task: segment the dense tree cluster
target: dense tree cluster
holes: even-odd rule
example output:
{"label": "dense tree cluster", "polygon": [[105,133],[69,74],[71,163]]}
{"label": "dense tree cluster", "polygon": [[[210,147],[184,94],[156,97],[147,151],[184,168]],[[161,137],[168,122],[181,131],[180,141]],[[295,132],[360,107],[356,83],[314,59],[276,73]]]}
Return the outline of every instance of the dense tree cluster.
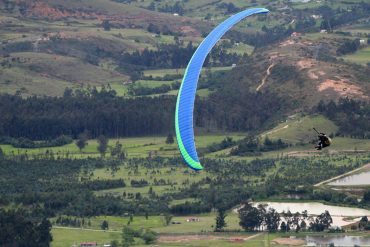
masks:
{"label": "dense tree cluster", "polygon": [[49,221],[44,217],[36,212],[30,212],[23,209],[12,210],[8,210],[0,209],[0,245],[3,246],[31,247],[49,247],[52,240],[51,229],[51,225]]}
{"label": "dense tree cluster", "polygon": [[137,86],[134,84],[133,84],[128,87],[128,94],[134,96],[142,96],[156,94],[163,94],[168,92],[173,88],[169,85],[163,84],[161,86],[155,87],[149,87]]}
{"label": "dense tree cluster", "polygon": [[326,159],[316,160],[313,158],[303,158],[299,159],[291,158],[283,158],[279,160],[279,166],[274,176],[268,177],[265,184],[268,195],[271,195],[283,193],[304,193],[310,190],[311,185],[346,172],[354,169],[362,165],[364,161],[359,161],[343,158],[343,160],[346,160],[346,164],[342,166],[338,166],[335,162],[337,160]]}
{"label": "dense tree cluster", "polygon": [[131,182],[131,186],[134,187],[144,187],[148,185],[148,181],[144,180],[145,179],[137,180],[132,179]]}
{"label": "dense tree cluster", "polygon": [[201,202],[185,202],[185,203],[172,206],[171,209],[171,214],[182,215],[197,214],[206,212],[210,212],[212,209],[211,205],[208,205]]}
{"label": "dense tree cluster", "polygon": [[332,101],[325,103],[322,100],[317,107],[318,112],[322,113],[337,124],[339,128],[337,135],[342,136],[348,136],[358,138],[370,138],[370,104],[366,102],[362,102],[351,99],[341,99],[336,103]]}
{"label": "dense tree cluster", "polygon": [[265,226],[269,231],[273,232],[278,230],[280,221],[280,215],[273,209],[268,209],[264,206],[260,204],[258,207],[254,207],[251,203],[244,203],[238,210],[239,217],[240,221],[239,223],[242,228],[248,231],[258,230]]}
{"label": "dense tree cluster", "polygon": [[[122,215],[125,213],[164,212],[168,211],[168,207],[165,201],[161,201],[155,198],[148,200],[144,198],[137,198],[139,201],[127,201],[120,197],[106,196],[99,197],[95,196],[93,190],[117,188],[125,186],[124,181],[120,179],[114,180],[89,180],[91,169],[106,167],[113,167],[117,161],[96,159],[81,160],[61,159],[36,159],[27,160],[16,158],[14,159],[0,159],[0,170],[1,174],[0,185],[0,202],[4,205],[9,205],[12,203],[21,203],[26,206],[39,205],[43,205],[44,212],[47,216],[64,215],[86,216],[103,215]],[[80,180],[81,171],[83,176],[82,183]]]}
{"label": "dense tree cluster", "polygon": [[84,218],[73,217],[67,216],[58,216],[54,222],[51,223],[62,226],[66,226],[77,227],[91,226],[91,221]]}
{"label": "dense tree cluster", "polygon": [[[65,135],[82,140],[81,145],[87,141],[81,134],[88,131],[90,139],[101,136],[110,137],[150,135],[166,134],[174,125],[173,117],[175,108],[176,97],[172,96],[125,98],[115,96],[115,90],[103,90],[99,92],[94,88],[89,91],[78,90],[74,92],[67,90],[61,98],[52,97],[36,98],[38,97],[23,98],[19,96],[0,95],[0,136],[7,136],[15,138],[28,138],[32,140],[49,140]],[[273,120],[281,117],[281,112],[290,109],[282,107],[286,101],[272,93],[251,93],[246,87],[239,85],[229,85],[237,82],[222,84],[219,89],[205,99],[198,98],[195,110],[195,124],[200,127],[224,129],[230,131],[253,131],[272,126],[274,122]]]}
{"label": "dense tree cluster", "polygon": [[334,29],[335,27],[366,17],[370,15],[370,3],[363,1],[357,4],[346,9],[337,9],[335,10],[326,5],[322,6],[317,9],[317,13],[322,15],[323,19],[320,25],[321,29],[325,29],[330,31]]}
{"label": "dense tree cluster", "polygon": [[275,123],[276,119],[280,118],[282,113],[288,110],[289,108],[287,100],[282,98],[271,92],[259,93],[250,92],[248,88],[239,79],[231,79],[228,84],[223,84],[220,89],[209,95],[208,99],[198,100],[194,111],[196,116],[195,121],[196,126],[203,127],[211,127],[221,129],[225,129],[229,131],[255,131],[270,127]]}
{"label": "dense tree cluster", "polygon": [[301,74],[299,70],[294,66],[281,64],[277,64],[272,68],[271,72],[271,76],[274,80],[275,82],[280,83],[282,84],[287,82],[288,81],[292,81],[299,86],[304,84],[305,79]]}
{"label": "dense tree cluster", "polygon": [[[185,47],[179,44],[163,44],[158,46],[157,50],[144,49],[143,51],[127,52],[118,57],[118,59],[122,68],[126,67],[129,64],[136,66],[136,69],[145,68],[177,68],[186,67],[192,55],[197,47],[193,46],[192,42],[189,42]],[[229,53],[220,47],[216,46],[212,50],[210,54],[207,58],[204,64],[205,66],[209,65],[216,66],[229,66],[239,61],[241,56],[235,53]]]}
{"label": "dense tree cluster", "polygon": [[211,145],[207,146],[207,152],[214,152],[228,148],[233,146],[237,143],[236,142],[232,140],[234,139],[231,137],[227,137],[219,143],[212,143]]}
{"label": "dense tree cluster", "polygon": [[0,137],[0,143],[4,144],[8,144],[13,146],[17,148],[35,148],[50,147],[54,147],[61,146],[72,143],[73,139],[69,136],[61,135],[55,139],[43,141],[33,141],[27,138],[22,137],[18,138],[6,137]]}
{"label": "dense tree cluster", "polygon": [[[64,215],[86,217],[97,215],[152,214],[168,213],[177,214],[187,214],[209,212],[215,208],[223,210],[229,209],[251,198],[262,199],[273,195],[296,194],[304,194],[306,199],[324,200],[332,202],[339,202],[344,204],[355,205],[353,200],[341,192],[328,194],[324,191],[312,191],[313,184],[339,174],[346,172],[359,166],[368,160],[360,160],[344,159],[346,163],[353,165],[339,165],[330,158],[326,159],[298,158],[258,159],[251,161],[212,159],[202,159],[202,163],[207,166],[207,175],[196,182],[185,180],[180,184],[170,180],[155,178],[164,172],[169,175],[182,169],[178,164],[182,162],[180,157],[172,158],[165,158],[159,157],[126,159],[122,165],[122,161],[109,159],[93,159],[81,160],[63,159],[53,155],[40,158],[34,157],[30,159],[24,156],[18,156],[0,159],[0,203],[4,206],[21,203],[26,206],[41,205],[46,216]],[[124,193],[120,195],[112,195],[96,196],[93,191],[125,187],[126,183],[121,179],[99,180],[93,178],[93,171],[98,168],[110,170],[113,175],[121,168],[128,169],[128,175],[140,176],[145,174],[149,179],[137,179],[130,180],[132,187],[148,187],[148,195],[144,196],[140,193]],[[155,194],[156,186],[168,185],[172,188],[179,186],[178,189],[159,195]],[[196,201],[187,202],[169,207],[169,201],[184,198],[196,198]],[[197,174],[185,169],[183,173],[188,176],[193,176]],[[369,197],[366,193],[362,203],[365,207]]]}
{"label": "dense tree cluster", "polygon": [[355,196],[348,195],[342,192],[336,191],[318,190],[314,190],[310,195],[309,193],[307,199],[316,200],[320,200],[325,201],[331,203],[340,204],[344,204],[352,206],[364,205],[364,201],[359,203]]}
{"label": "dense tree cluster", "polygon": [[24,99],[18,96],[4,95],[0,96],[0,136],[8,136],[18,138],[23,137],[35,140],[44,140],[56,138],[62,135],[69,135],[75,138],[81,133],[88,129],[91,138],[95,138],[100,135],[104,135],[108,137],[150,135],[157,134],[166,133],[173,127],[173,116],[175,105],[175,97],[164,97],[127,99],[100,95],[76,93],[75,95],[71,96],[66,95],[60,98],[54,98],[50,97],[40,98],[35,97]]}
{"label": "dense tree cluster", "polygon": [[182,47],[178,45],[172,44],[164,44],[159,46],[157,50],[153,50],[145,49],[142,52],[136,51],[132,53],[127,52],[122,55],[119,60],[123,68],[126,64],[132,64],[138,66],[149,68],[176,68],[185,67],[189,61],[196,48],[190,41],[186,47]]}
{"label": "dense tree cluster", "polygon": [[29,52],[33,50],[33,45],[31,41],[22,41],[20,42],[12,42],[7,44],[3,49],[4,51],[8,53],[19,52]]}
{"label": "dense tree cluster", "polygon": [[303,230],[310,230],[320,232],[325,230],[329,228],[333,222],[330,213],[326,211],[316,217],[309,216],[306,211],[293,213],[289,211],[279,214],[275,209],[271,208],[267,208],[266,205],[259,204],[258,206],[254,206],[250,203],[246,202],[238,210],[240,222],[239,223],[245,230],[250,231],[265,229],[271,232],[275,232],[279,230],[283,232],[288,232],[292,230],[296,232]]}
{"label": "dense tree cluster", "polygon": [[265,152],[270,151],[277,150],[285,148],[289,146],[286,142],[285,144],[281,139],[276,140],[272,140],[267,137],[262,141],[260,139],[249,136],[240,142],[237,147],[233,148],[230,153],[232,155],[247,156],[251,155],[252,156],[257,155],[262,153],[260,152]]}
{"label": "dense tree cluster", "polygon": [[241,42],[257,47],[261,47],[272,44],[276,42],[278,42],[290,36],[294,31],[293,27],[288,27],[288,28],[278,25],[280,26],[268,27],[263,28],[262,32],[248,33],[244,33],[236,31],[231,31],[227,34],[227,38],[228,37]]}
{"label": "dense tree cluster", "polygon": [[172,5],[170,5],[166,3],[164,6],[160,6],[156,9],[160,12],[172,13],[176,13],[180,15],[183,15],[184,13],[185,12],[183,3],[179,1],[177,1]]}
{"label": "dense tree cluster", "polygon": [[123,226],[122,237],[122,245],[123,247],[135,245],[135,238],[137,238],[142,239],[145,243],[146,244],[154,244],[158,237],[158,234],[152,230],[146,229],[135,230],[129,227],[130,226],[125,226],[124,228]]}
{"label": "dense tree cluster", "polygon": [[121,188],[126,186],[126,185],[123,179],[110,179],[108,180],[87,180],[87,181],[82,183],[82,186],[84,186],[90,190],[100,190],[117,188]]}
{"label": "dense tree cluster", "polygon": [[342,43],[338,48],[336,52],[338,56],[339,55],[345,55],[347,54],[356,52],[360,47],[360,40],[358,39],[354,39],[356,40],[347,40]]}
{"label": "dense tree cluster", "polygon": [[219,9],[223,9],[225,10],[225,14],[227,14],[227,15],[235,13],[240,11],[243,9],[236,7],[232,2],[226,3],[222,2],[218,4],[217,3],[217,8]]}

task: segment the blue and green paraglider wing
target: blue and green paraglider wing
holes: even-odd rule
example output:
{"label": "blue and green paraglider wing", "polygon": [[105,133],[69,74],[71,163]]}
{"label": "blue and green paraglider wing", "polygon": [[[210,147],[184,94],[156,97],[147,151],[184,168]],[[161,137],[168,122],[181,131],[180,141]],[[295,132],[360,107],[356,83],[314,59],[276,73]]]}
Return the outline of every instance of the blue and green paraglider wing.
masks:
{"label": "blue and green paraglider wing", "polygon": [[200,163],[196,150],[194,139],[193,120],[193,114],[194,104],[198,80],[204,62],[207,55],[220,38],[232,27],[243,19],[253,14],[266,13],[270,11],[264,8],[253,8],[238,13],[228,18],[214,29],[201,43],[193,55],[186,69],[180,89],[178,94],[176,106],[175,119],[176,136],[181,155],[190,168],[197,170],[204,169]]}

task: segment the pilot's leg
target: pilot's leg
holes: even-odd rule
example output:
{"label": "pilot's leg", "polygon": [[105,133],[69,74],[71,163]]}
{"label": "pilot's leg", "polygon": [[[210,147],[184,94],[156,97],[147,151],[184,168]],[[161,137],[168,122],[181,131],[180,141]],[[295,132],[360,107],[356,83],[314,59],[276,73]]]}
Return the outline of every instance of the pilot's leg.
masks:
{"label": "pilot's leg", "polygon": [[321,150],[322,148],[322,143],[321,140],[315,148],[318,150]]}

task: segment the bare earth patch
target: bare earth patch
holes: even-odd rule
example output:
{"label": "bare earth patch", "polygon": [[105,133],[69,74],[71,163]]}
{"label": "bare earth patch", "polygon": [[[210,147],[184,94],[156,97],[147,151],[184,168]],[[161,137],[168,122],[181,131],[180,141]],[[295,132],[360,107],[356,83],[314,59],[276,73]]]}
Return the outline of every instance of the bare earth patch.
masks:
{"label": "bare earth patch", "polygon": [[277,238],[272,241],[280,245],[284,245],[299,246],[303,245],[307,242],[301,239],[291,238]]}
{"label": "bare earth patch", "polygon": [[186,35],[195,36],[200,36],[200,35],[199,31],[190,26],[181,26],[179,29],[181,30],[179,31]]}
{"label": "bare earth patch", "polygon": [[295,44],[295,41],[290,39],[287,40],[283,42],[281,42],[279,46],[281,47],[285,47],[286,46]]}
{"label": "bare earth patch", "polygon": [[353,85],[346,81],[342,79],[337,80],[327,79],[319,85],[318,86],[318,91],[322,91],[330,89],[334,91],[341,96],[357,97],[364,98],[368,98],[368,96],[364,95],[364,94],[359,86]]}
{"label": "bare earth patch", "polygon": [[160,236],[158,239],[158,241],[163,243],[168,242],[181,242],[185,241],[204,240],[216,240],[221,238],[221,237],[209,235],[182,235],[180,236]]}
{"label": "bare earth patch", "polygon": [[315,80],[317,80],[319,78],[317,74],[312,71],[308,71],[308,73],[307,73],[309,78]]}
{"label": "bare earth patch", "polygon": [[326,74],[324,71],[318,71],[318,74],[322,76]]}
{"label": "bare earth patch", "polygon": [[315,62],[311,59],[303,59],[305,60],[301,60],[297,62],[297,64],[300,69],[311,68],[315,65]]}
{"label": "bare earth patch", "polygon": [[226,236],[206,235],[180,235],[162,236],[158,237],[158,241],[162,243],[175,242],[184,242],[188,241],[205,240],[226,240],[234,242],[241,241],[246,241],[259,235],[260,234],[255,234],[257,235],[247,236],[242,236],[244,235],[238,236]]}
{"label": "bare earth patch", "polygon": [[34,1],[34,2],[27,11],[27,15],[29,16],[36,17],[40,17],[47,18],[51,20],[60,20],[67,17],[83,18],[90,19],[104,19],[105,17],[106,16],[102,15],[92,12],[82,11],[75,11],[73,12],[65,10],[61,10],[56,8],[54,8],[42,2],[38,1]]}

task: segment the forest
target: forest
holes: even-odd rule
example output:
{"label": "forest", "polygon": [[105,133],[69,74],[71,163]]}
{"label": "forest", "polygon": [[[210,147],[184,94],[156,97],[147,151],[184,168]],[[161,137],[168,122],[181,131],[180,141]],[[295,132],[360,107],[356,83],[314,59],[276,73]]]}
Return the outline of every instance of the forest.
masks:
{"label": "forest", "polygon": [[[75,138],[81,133],[87,130],[93,138],[103,135],[110,137],[137,136],[165,134],[174,127],[175,96],[124,98],[115,96],[115,90],[99,91],[93,89],[89,91],[78,91],[72,92],[67,89],[63,97],[33,97],[25,98],[15,95],[0,95],[0,136],[13,138],[27,138],[33,140],[45,140],[58,138],[63,135]],[[244,90],[235,95],[232,94],[235,89],[225,93],[215,92],[206,99],[197,99],[195,111],[195,122],[197,127],[222,129],[230,131],[244,131],[257,130],[269,123],[271,127],[273,118],[279,117],[282,102],[280,98],[271,93],[254,93]],[[243,102],[235,101],[235,97],[240,97]],[[241,109],[240,104],[245,105]]]}
{"label": "forest", "polygon": [[370,138],[370,105],[365,102],[356,101],[352,99],[344,98],[346,99],[340,99],[338,103],[332,101],[325,103],[322,101],[318,104],[317,109],[318,112],[322,113],[330,119],[334,121],[339,127],[337,135],[340,136],[351,136],[349,137],[368,139]]}

